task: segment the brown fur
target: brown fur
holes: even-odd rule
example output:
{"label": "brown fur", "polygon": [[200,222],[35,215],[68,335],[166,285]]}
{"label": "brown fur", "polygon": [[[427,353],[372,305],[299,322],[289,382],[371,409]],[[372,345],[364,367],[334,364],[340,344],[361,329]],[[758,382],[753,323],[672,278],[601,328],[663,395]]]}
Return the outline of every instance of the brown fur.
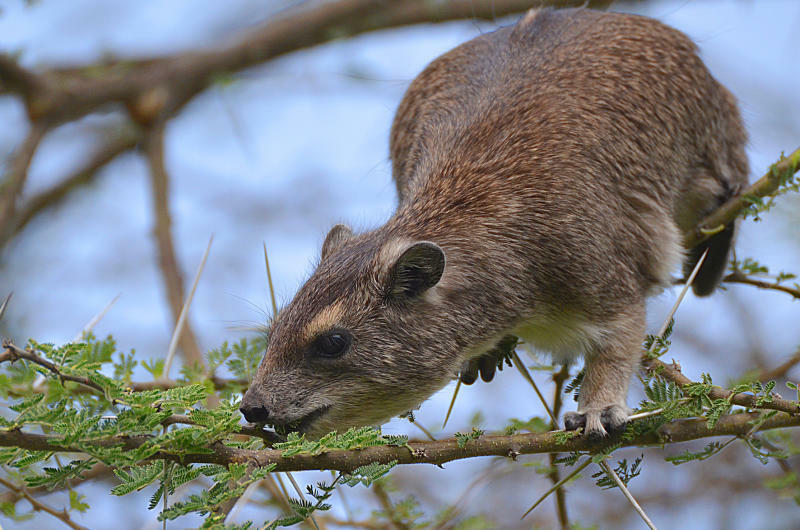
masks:
{"label": "brown fur", "polygon": [[[734,98],[708,73],[687,36],[656,21],[638,16],[581,10],[533,10],[516,25],[480,36],[433,61],[411,84],[398,109],[392,129],[390,147],[399,200],[397,212],[381,227],[356,236],[340,225],[327,237],[319,267],[273,325],[267,353],[241,407],[248,419],[283,424],[307,417],[303,430],[314,436],[355,425],[379,424],[414,407],[452,379],[464,362],[481,355],[511,333],[563,359],[584,353],[588,370],[580,393],[579,413],[568,416],[566,425],[598,436],[625,425],[627,385],[636,365],[645,329],[645,298],[663,288],[684,259],[681,233],[742,187],[749,171],[744,151],[746,137]],[[351,333],[353,342],[340,358],[315,357],[306,334],[320,323]],[[709,293],[727,259],[727,243],[718,246],[703,292]]]}

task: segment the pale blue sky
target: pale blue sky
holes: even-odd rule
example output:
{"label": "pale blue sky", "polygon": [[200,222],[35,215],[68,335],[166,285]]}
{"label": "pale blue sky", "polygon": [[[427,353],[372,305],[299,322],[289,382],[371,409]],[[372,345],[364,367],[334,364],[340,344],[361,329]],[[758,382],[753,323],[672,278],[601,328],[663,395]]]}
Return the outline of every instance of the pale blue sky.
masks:
{"label": "pale blue sky", "polygon": [[[389,217],[395,200],[387,157],[388,133],[393,113],[408,82],[435,56],[496,25],[470,21],[374,33],[297,53],[244,73],[235,84],[213,88],[196,98],[170,123],[167,133],[167,165],[172,178],[172,203],[176,245],[187,279],[191,278],[212,232],[215,243],[190,316],[204,349],[242,335],[235,327],[262,324],[268,303],[260,244],[267,241],[280,301],[287,301],[312,268],[327,228],[341,220],[366,229]],[[64,342],[70,339],[118,293],[123,296],[97,329],[98,334],[114,333],[122,350],[134,348],[144,357],[163,355],[171,330],[155,261],[146,170],[139,156],[126,155],[107,167],[95,185],[75,195],[70,203],[36,221],[0,258],[0,296],[13,289],[16,297],[5,322],[20,343],[29,335],[40,341]],[[110,55],[133,57],[161,54],[226,42],[291,2],[169,0],[161,1],[40,0],[29,5],[21,0],[0,0],[0,50],[19,53],[22,63],[33,68],[61,63],[82,64]],[[617,5],[618,9],[651,15],[688,33],[699,44],[709,68],[740,100],[751,137],[749,149],[754,176],[760,175],[782,150],[790,151],[800,145],[800,32],[800,1],[692,1],[680,0]],[[770,365],[790,355],[798,345],[798,306],[781,295],[739,286],[708,300],[687,299],[678,316],[675,351],[688,375],[697,378],[701,371],[711,371],[723,381],[746,367],[740,355],[755,345],[775,356]],[[105,113],[61,127],[49,135],[32,166],[26,195],[43,188],[80,162],[93,143],[93,134],[119,117]],[[757,256],[776,270],[800,271],[796,219],[783,215],[798,208],[797,199],[785,201],[761,223],[744,225],[738,247],[739,256]],[[483,409],[488,427],[502,426],[504,418],[540,413],[529,388],[505,372],[498,384],[472,387],[460,395],[451,426],[462,430],[477,409]],[[11,152],[23,137],[26,125],[22,106],[12,98],[0,96],[0,158]],[[418,418],[432,427],[442,420],[452,389],[446,389],[423,406]],[[655,329],[676,295],[669,291],[651,302],[650,319]],[[697,514],[672,514],[675,529],[684,521],[698,527]],[[734,527],[746,529],[753,514],[742,508]],[[114,513],[97,510],[101,527],[114,520]],[[134,512],[131,521],[152,522],[155,514]],[[397,420],[385,430],[416,432]],[[750,322],[759,311],[769,316]]]}

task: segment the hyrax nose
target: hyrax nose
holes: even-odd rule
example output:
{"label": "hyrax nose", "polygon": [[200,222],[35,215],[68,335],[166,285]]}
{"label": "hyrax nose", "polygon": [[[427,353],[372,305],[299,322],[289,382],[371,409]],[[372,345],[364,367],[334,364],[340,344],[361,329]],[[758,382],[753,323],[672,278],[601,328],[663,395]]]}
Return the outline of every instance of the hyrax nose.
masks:
{"label": "hyrax nose", "polygon": [[243,415],[246,421],[252,423],[266,423],[269,419],[269,411],[265,406],[248,404],[243,403],[240,407],[240,411]]}

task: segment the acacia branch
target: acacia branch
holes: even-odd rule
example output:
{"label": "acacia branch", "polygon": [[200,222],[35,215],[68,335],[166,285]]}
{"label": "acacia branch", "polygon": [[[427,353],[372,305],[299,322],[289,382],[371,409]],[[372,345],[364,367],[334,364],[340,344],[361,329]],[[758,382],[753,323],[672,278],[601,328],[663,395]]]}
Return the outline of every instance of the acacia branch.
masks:
{"label": "acacia branch", "polygon": [[735,271],[721,278],[723,282],[751,285],[766,290],[773,290],[786,293],[790,295],[794,298],[800,300],[800,289],[790,287],[774,282],[769,282],[753,278],[739,271]]}
{"label": "acacia branch", "polygon": [[685,237],[685,248],[693,248],[716,233],[720,231],[720,227],[724,227],[737,219],[752,203],[746,198],[751,197],[763,198],[775,194],[783,183],[787,181],[800,170],[800,147],[787,157],[783,158],[771,167],[767,173],[740,194],[726,202],[711,214],[705,218],[689,233]]}
{"label": "acacia branch", "polygon": [[9,361],[13,362],[19,359],[24,359],[41,366],[45,368],[54,374],[62,381],[71,381],[92,389],[98,391],[101,395],[105,394],[104,388],[88,378],[83,376],[77,376],[63,373],[59,367],[53,363],[37,355],[32,351],[28,349],[23,349],[16,346],[9,340],[5,339],[2,343],[2,347],[5,351],[0,354],[0,363]]}
{"label": "acacia branch", "polygon": [[[712,385],[708,394],[711,399],[727,399],[733,404],[748,408],[770,409],[791,414],[800,414],[800,404],[785,399],[775,394],[771,394],[771,400],[759,403],[757,397],[749,394],[737,394],[717,386]],[[675,365],[669,365],[658,359],[649,359],[645,358],[643,362],[649,373],[659,375],[673,382],[681,387],[695,383],[680,371],[679,367]]]}
{"label": "acacia branch", "polygon": [[[484,456],[505,456],[580,451],[594,452],[615,444],[625,447],[634,446],[657,446],[719,436],[744,436],[752,433],[756,424],[757,431],[800,426],[800,416],[781,413],[762,421],[762,412],[723,415],[713,428],[709,428],[705,419],[699,418],[676,420],[663,425],[658,429],[621,442],[610,439],[599,444],[579,435],[560,444],[559,437],[562,433],[525,434],[485,436],[470,441],[462,448],[455,439],[409,442],[407,446],[373,446],[358,450],[335,450],[317,455],[301,454],[284,457],[282,451],[273,449],[255,450],[240,449],[217,443],[210,445],[211,453],[187,454],[179,455],[161,451],[151,456],[150,460],[164,459],[184,464],[199,463],[229,464],[242,463],[260,466],[276,465],[275,471],[332,470],[351,472],[357,468],[374,462],[385,463],[395,461],[399,464],[433,464],[438,466],[448,462]],[[79,447],[54,445],[61,439],[56,436],[12,430],[0,432],[0,446],[21,448],[32,450],[77,453],[83,452]],[[152,440],[152,435],[120,436],[89,442],[99,447],[120,446],[126,449],[134,449]]]}
{"label": "acacia branch", "polygon": [[17,486],[1,477],[0,478],[0,484],[12,491],[25,498],[32,506],[34,510],[46,512],[61,520],[66,525],[75,530],[89,530],[84,527],[72,521],[66,509],[57,510],[42,502],[37,499],[32,495],[28,491],[24,486]]}
{"label": "acacia branch", "polygon": [[[271,431],[265,430],[255,425],[248,424],[240,427],[239,433],[243,435],[260,438],[269,444],[285,441],[285,438],[282,437]],[[193,425],[197,425],[197,422],[187,415],[174,414],[162,420],[161,424],[165,426],[178,424]]]}
{"label": "acacia branch", "polygon": [[[30,495],[45,494],[69,488],[73,488],[90,480],[100,480],[109,478],[113,476],[111,467],[101,463],[96,463],[89,469],[81,473],[79,477],[66,480],[62,486],[46,486],[26,487],[27,491]],[[0,503],[15,503],[24,497],[21,492],[11,490],[0,495]]]}

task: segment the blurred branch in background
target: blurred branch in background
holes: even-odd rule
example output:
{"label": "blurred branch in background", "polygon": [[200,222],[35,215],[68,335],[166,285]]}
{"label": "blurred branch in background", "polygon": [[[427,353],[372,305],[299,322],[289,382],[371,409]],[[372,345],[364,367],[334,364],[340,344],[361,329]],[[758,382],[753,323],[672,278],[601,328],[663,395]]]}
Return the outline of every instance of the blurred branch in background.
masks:
{"label": "blurred branch in background", "polygon": [[[144,134],[143,149],[150,173],[154,223],[154,234],[157,244],[160,269],[168,302],[174,322],[178,323],[183,308],[185,297],[183,278],[173,242],[169,201],[169,180],[164,161],[164,123],[158,123],[149,127]],[[188,320],[184,325],[179,339],[185,362],[191,365],[197,364],[204,365],[204,359],[196,340],[195,335]]]}
{"label": "blurred branch in background", "polygon": [[46,190],[40,192],[25,200],[16,208],[16,212],[0,232],[0,250],[12,238],[19,234],[31,220],[41,213],[56,207],[68,198],[71,193],[77,188],[88,184],[96,178],[100,170],[120,155],[135,148],[139,139],[137,134],[129,131],[118,135],[113,135],[108,142],[100,146],[97,150],[81,167]]}
{"label": "blurred branch in background", "polygon": [[[294,51],[371,31],[426,22],[442,22],[460,19],[482,19],[491,20],[543,5],[607,7],[611,1],[551,1],[512,0],[431,2],[420,0],[393,1],[371,0],[343,0],[309,3],[275,16],[234,43],[211,51],[182,53],[138,60],[107,60],[102,63],[31,71],[24,67],[12,56],[0,53],[0,93],[13,93],[21,97],[32,125],[28,136],[14,155],[0,186],[0,251],[38,215],[67,200],[75,189],[93,180],[100,169],[141,141],[150,172],[155,222],[154,232],[166,298],[173,320],[177,321],[184,299],[184,285],[172,235],[168,193],[169,181],[164,161],[164,131],[167,122],[197,95],[213,84],[219,76],[261,64]],[[54,126],[105,110],[109,105],[126,111],[131,123],[122,127],[132,131],[103,142],[82,167],[47,190],[18,205],[18,199],[24,187],[28,169],[42,139]],[[180,342],[185,363],[202,363],[201,351],[191,327],[187,325]]]}

